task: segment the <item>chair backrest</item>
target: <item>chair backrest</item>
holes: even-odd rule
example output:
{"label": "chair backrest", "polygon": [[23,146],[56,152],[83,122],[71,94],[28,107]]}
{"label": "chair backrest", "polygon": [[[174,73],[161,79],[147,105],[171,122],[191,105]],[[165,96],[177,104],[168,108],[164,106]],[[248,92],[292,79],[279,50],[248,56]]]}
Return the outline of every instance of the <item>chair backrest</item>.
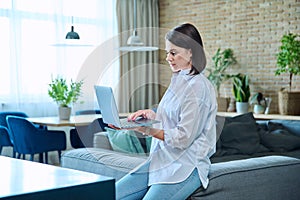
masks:
{"label": "chair backrest", "polygon": [[16,152],[23,154],[30,154],[35,147],[33,145],[32,141],[36,133],[37,129],[34,125],[25,118],[23,117],[16,116],[12,116],[8,115],[7,118],[7,122],[9,130],[9,135],[14,145],[14,148]]}
{"label": "chair backrest", "polygon": [[92,123],[87,126],[80,126],[75,128],[77,129],[71,129],[70,132],[70,141],[73,148],[93,147],[93,141],[94,135],[95,133],[104,131],[106,126],[108,125],[103,122],[102,118],[97,118],[99,119],[95,119]]}
{"label": "chair backrest", "polygon": [[95,119],[92,123],[88,125],[88,131],[94,134],[95,133],[103,131],[105,131],[105,127],[108,127],[108,125],[104,123],[102,118],[97,118],[99,119]]}
{"label": "chair backrest", "polygon": [[[12,146],[12,144],[9,136],[8,129],[5,127],[0,125],[0,148],[3,146]],[[0,150],[0,155],[1,153],[1,149]]]}
{"label": "chair backrest", "polygon": [[9,128],[6,119],[7,116],[13,116],[26,117],[24,118],[28,117],[25,113],[21,112],[13,111],[9,111],[5,112],[0,112],[0,126],[4,127],[0,130],[1,132],[2,137],[0,139],[0,143],[4,146],[13,146],[13,141],[11,137],[10,139]]}
{"label": "chair backrest", "polygon": [[96,114],[101,114],[101,111],[99,110],[78,110],[80,111],[76,111],[75,114],[76,115],[81,115]]}
{"label": "chair backrest", "polygon": [[27,118],[25,117],[29,117],[24,113],[22,112],[12,111],[8,111],[6,112],[0,112],[0,125],[5,127],[8,128],[7,121],[6,122],[6,117],[10,115],[13,116],[17,116]]}

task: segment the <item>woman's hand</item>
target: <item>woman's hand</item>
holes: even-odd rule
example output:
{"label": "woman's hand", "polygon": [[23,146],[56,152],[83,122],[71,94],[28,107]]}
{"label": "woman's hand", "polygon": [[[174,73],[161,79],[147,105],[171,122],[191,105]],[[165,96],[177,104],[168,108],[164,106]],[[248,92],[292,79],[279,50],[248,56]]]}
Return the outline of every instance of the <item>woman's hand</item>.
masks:
{"label": "woman's hand", "polygon": [[115,126],[111,124],[108,124],[108,127],[112,129],[119,130],[131,130],[135,131],[140,132],[143,134],[145,133],[145,127],[138,127],[126,128],[122,129]]}
{"label": "woman's hand", "polygon": [[156,114],[153,110],[149,109],[145,109],[147,110],[139,110],[131,114],[127,117],[128,120],[132,120],[133,121],[137,119],[138,117],[142,117],[147,119],[151,119],[154,120],[156,115]]}
{"label": "woman's hand", "polygon": [[121,130],[121,129],[111,124],[108,124],[108,128],[109,127],[116,130]]}

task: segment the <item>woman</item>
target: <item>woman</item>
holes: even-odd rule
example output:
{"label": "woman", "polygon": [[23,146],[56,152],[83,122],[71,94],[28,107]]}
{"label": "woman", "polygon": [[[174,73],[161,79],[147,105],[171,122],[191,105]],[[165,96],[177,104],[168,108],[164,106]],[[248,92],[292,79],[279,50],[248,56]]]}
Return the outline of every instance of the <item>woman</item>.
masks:
{"label": "woman", "polygon": [[116,199],[185,199],[202,185],[205,189],[208,184],[208,173],[211,164],[209,158],[215,151],[216,137],[216,125],[215,121],[217,109],[215,93],[214,88],[202,72],[205,68],[206,64],[206,59],[200,34],[194,26],[187,23],[174,28],[166,34],[166,59],[173,73],[171,82],[160,103],[156,113],[151,110],[140,110],[130,115],[128,119],[133,120],[141,116],[145,118],[154,119],[161,121],[160,125],[154,125],[150,128],[143,127],[135,128],[135,130],[153,137],[149,159],[144,163],[132,172],[125,176],[116,183]]}

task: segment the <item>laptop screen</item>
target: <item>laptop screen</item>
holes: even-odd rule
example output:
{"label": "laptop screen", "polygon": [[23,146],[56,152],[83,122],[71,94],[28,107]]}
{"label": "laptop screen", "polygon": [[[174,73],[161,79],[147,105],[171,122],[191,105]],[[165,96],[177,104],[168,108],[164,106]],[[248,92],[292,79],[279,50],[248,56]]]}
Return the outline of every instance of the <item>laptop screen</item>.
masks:
{"label": "laptop screen", "polygon": [[117,107],[113,93],[112,89],[113,88],[104,86],[100,86],[94,85],[97,99],[104,123],[111,124],[117,127],[120,127],[121,125],[119,117],[119,115]]}

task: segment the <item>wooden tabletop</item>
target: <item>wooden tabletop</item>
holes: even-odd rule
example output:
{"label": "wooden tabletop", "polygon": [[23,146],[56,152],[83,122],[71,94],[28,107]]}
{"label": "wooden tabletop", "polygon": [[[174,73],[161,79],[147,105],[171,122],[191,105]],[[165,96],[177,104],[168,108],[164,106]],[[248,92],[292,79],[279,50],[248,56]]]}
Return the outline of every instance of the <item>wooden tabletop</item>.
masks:
{"label": "wooden tabletop", "polygon": [[[96,119],[100,118],[103,116],[100,114],[92,114],[90,115],[79,115],[71,116],[69,120],[61,120],[57,117],[59,116],[47,117],[38,117],[28,118],[26,119],[30,121],[33,123],[46,126],[52,126],[59,127],[68,126],[72,127],[79,126],[84,126],[88,125]],[[122,113],[121,112],[120,117],[125,117],[129,114],[127,113]]]}
{"label": "wooden tabletop", "polygon": [[[83,126],[88,125],[96,119],[102,117],[102,115],[100,114],[92,114],[90,115],[79,115],[71,116],[70,120],[61,120],[57,117],[59,116],[47,117],[42,117],[26,118],[30,121],[36,124],[48,126],[62,127],[65,126],[73,127],[78,126]],[[255,119],[268,120],[274,119],[289,120],[300,120],[300,116],[285,115],[273,114],[253,114],[255,118]],[[229,117],[233,117],[241,114],[234,112],[218,112],[217,114],[220,116]],[[120,117],[127,117],[129,113],[120,113]]]}

